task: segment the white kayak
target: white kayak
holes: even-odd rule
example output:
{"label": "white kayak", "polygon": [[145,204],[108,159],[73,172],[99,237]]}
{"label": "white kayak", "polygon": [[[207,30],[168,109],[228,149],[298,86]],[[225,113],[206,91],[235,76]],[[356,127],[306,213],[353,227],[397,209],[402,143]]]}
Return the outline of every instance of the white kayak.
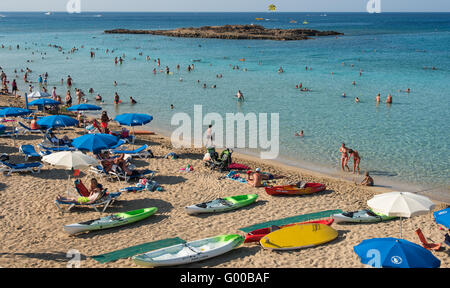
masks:
{"label": "white kayak", "polygon": [[228,234],[185,243],[176,245],[137,255],[132,258],[135,263],[141,266],[149,267],[166,266],[172,266],[191,263],[200,261],[221,255],[230,251],[240,246],[244,242],[244,237],[236,234]]}
{"label": "white kayak", "polygon": [[391,217],[384,215],[376,213],[370,210],[358,210],[360,211],[350,212],[344,212],[339,214],[335,214],[331,216],[334,219],[335,223],[351,222],[354,223],[372,223],[386,221],[396,218],[397,217]]}
{"label": "white kayak", "polygon": [[215,200],[204,203],[202,203],[185,207],[186,212],[189,214],[210,213],[217,212],[223,212],[240,208],[249,205],[257,200],[258,196],[257,194],[249,194],[245,195],[241,195],[229,197],[215,199]]}

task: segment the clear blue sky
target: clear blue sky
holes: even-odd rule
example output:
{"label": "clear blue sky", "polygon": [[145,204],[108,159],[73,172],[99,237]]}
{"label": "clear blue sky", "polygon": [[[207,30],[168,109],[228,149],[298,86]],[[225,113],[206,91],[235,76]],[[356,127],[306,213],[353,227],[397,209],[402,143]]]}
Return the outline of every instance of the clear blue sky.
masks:
{"label": "clear blue sky", "polygon": [[[278,12],[365,12],[366,5],[369,0],[278,0],[271,1],[263,0],[79,0],[81,3],[81,10],[86,12],[93,11],[130,11],[153,12],[165,11],[188,12],[206,12],[210,11],[225,12],[238,12],[267,11],[268,4],[275,4],[278,8]],[[381,0],[382,12],[450,12],[450,0]],[[70,0],[0,0],[0,11],[65,11],[66,4]]]}

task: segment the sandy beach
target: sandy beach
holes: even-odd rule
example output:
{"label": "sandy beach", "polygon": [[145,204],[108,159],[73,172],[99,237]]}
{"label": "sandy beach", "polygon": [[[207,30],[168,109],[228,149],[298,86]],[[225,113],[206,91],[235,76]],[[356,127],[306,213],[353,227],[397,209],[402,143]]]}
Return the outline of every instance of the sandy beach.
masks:
{"label": "sandy beach", "polygon": [[[101,214],[90,208],[74,208],[72,212],[61,214],[54,203],[56,196],[65,194],[69,172],[45,165],[40,174],[16,173],[10,176],[1,175],[0,186],[0,263],[0,267],[55,268],[66,267],[69,259],[65,254],[73,248],[81,253],[81,267],[139,267],[129,259],[122,259],[111,263],[101,264],[89,257],[165,238],[179,237],[188,241],[230,233],[245,234],[239,228],[271,220],[332,209],[351,211],[367,208],[366,201],[378,193],[387,192],[385,188],[360,186],[350,181],[338,179],[270,161],[266,161],[233,152],[233,161],[286,177],[276,181],[277,184],[294,183],[300,181],[326,183],[326,191],[307,196],[287,197],[276,197],[268,195],[263,188],[255,188],[227,179],[218,179],[225,174],[206,168],[202,160],[205,151],[201,149],[173,149],[168,138],[158,135],[138,136],[135,146],[148,144],[156,157],[147,159],[133,159],[132,163],[139,168],[147,168],[157,171],[155,180],[164,187],[164,191],[125,193],[107,210],[107,214],[155,206],[159,212],[145,220],[122,227],[73,236],[68,236],[63,230],[63,225],[98,218]],[[400,225],[399,219],[375,224],[332,224],[339,234],[337,239],[324,245],[295,251],[273,252],[263,249],[257,244],[247,244],[219,257],[185,266],[190,267],[220,267],[245,268],[324,267],[329,268],[352,267],[363,267],[352,248],[365,239],[380,237],[399,237]],[[241,209],[224,213],[188,216],[183,208],[187,206],[221,197],[257,193],[259,197],[256,203]],[[419,227],[429,239],[439,243],[443,241],[445,232],[440,230],[430,214],[403,220],[403,239],[420,244],[415,231]],[[12,138],[0,138],[0,152],[9,154],[12,163],[24,163],[24,158],[17,148],[23,144],[39,144],[42,140],[42,135],[22,135],[17,138],[14,148]],[[109,182],[104,179],[96,177],[111,193],[127,186],[134,186],[135,182],[129,183]],[[450,268],[449,247],[441,251],[432,253],[441,261],[441,267]],[[67,135],[72,138],[85,134],[81,128],[69,128],[59,131],[58,135]],[[181,157],[175,160],[163,159],[168,152],[176,152]],[[178,170],[188,164],[195,168],[191,173]],[[85,183],[91,176],[83,170],[80,177]],[[435,211],[447,207],[446,203],[437,203]],[[8,96],[2,96],[2,105],[7,106]],[[71,184],[73,190],[73,178]]]}

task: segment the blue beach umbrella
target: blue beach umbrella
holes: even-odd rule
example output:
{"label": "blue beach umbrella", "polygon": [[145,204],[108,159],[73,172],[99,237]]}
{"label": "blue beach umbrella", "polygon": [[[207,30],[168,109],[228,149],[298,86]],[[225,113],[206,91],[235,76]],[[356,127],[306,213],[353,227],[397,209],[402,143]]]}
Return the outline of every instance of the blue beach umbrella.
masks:
{"label": "blue beach umbrella", "polygon": [[122,125],[129,126],[141,126],[146,124],[152,121],[153,120],[153,116],[145,114],[129,113],[124,113],[126,114],[122,114],[115,117],[114,120],[118,122]]}
{"label": "blue beach umbrella", "polygon": [[437,224],[440,224],[444,226],[449,229],[450,229],[450,208],[447,208],[442,210],[434,212],[433,215]]}
{"label": "blue beach umbrella", "polygon": [[102,151],[100,150],[110,149],[118,144],[119,140],[118,138],[112,135],[108,134],[88,134],[75,138],[72,142],[72,146],[73,146],[82,151],[89,151],[95,153]]}
{"label": "blue beach umbrella", "polygon": [[67,108],[68,111],[97,111],[103,109],[100,107],[95,105],[89,104],[78,104],[80,105],[76,105],[69,107],[71,108]]}
{"label": "blue beach umbrella", "polygon": [[428,250],[416,244],[403,239],[391,238],[374,238],[372,239],[364,240],[358,245],[354,247],[354,251],[359,257],[362,263],[378,268],[382,267],[385,268],[436,268],[440,267],[441,261],[437,258]]}
{"label": "blue beach umbrella", "polygon": [[0,110],[0,117],[14,117],[26,115],[33,113],[33,111],[26,109],[25,109],[18,107],[9,107]]}
{"label": "blue beach umbrella", "polygon": [[61,103],[52,99],[45,98],[42,98],[35,100],[29,103],[30,106],[35,106],[52,105],[60,105]]}
{"label": "blue beach umbrella", "polygon": [[68,116],[62,115],[53,115],[51,116],[43,117],[37,121],[37,124],[42,127],[49,128],[65,127],[78,125],[78,121]]}

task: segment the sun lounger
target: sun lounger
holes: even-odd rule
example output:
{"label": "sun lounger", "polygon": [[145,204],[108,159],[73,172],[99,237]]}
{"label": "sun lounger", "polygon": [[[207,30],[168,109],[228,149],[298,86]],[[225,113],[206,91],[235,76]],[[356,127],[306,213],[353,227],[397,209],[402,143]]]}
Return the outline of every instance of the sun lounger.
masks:
{"label": "sun lounger", "polygon": [[425,236],[423,234],[420,228],[419,227],[416,231],[416,233],[418,236],[421,242],[423,247],[429,250],[432,250],[437,251],[441,248],[441,244],[433,243],[428,243]]}
{"label": "sun lounger", "polygon": [[[93,203],[82,203],[84,204],[55,200],[55,204],[62,213],[64,213],[64,208],[63,210],[62,205],[69,205],[66,211],[70,211],[73,207],[78,206],[85,206],[92,207],[95,211],[100,212],[98,208],[99,206],[103,206],[102,212],[104,212],[109,206],[113,204],[116,199],[121,195],[121,192],[111,193],[107,193],[107,189],[104,189],[102,196],[98,200]],[[82,182],[82,181],[78,179],[74,181],[76,190],[80,196],[85,197],[89,197],[89,191]]]}
{"label": "sun lounger", "polygon": [[445,236],[445,238],[444,243],[450,247],[450,235],[447,233]]}
{"label": "sun lounger", "polygon": [[37,144],[39,150],[39,154],[42,156],[48,155],[56,152],[67,151],[76,151],[77,149],[73,147],[65,146],[45,146],[42,144]]}
{"label": "sun lounger", "polygon": [[148,146],[147,144],[144,145],[134,150],[120,150],[112,149],[109,151],[113,154],[124,154],[129,155],[133,157],[146,158],[150,157],[154,154],[151,151],[147,150]]}
{"label": "sun lounger", "polygon": [[42,163],[38,162],[28,163],[18,164],[14,164],[4,161],[0,161],[1,165],[0,168],[0,172],[7,173],[8,177],[9,176],[14,172],[25,172],[40,173],[40,169],[43,167]]}
{"label": "sun lounger", "polygon": [[24,124],[20,122],[17,123],[22,127],[24,132],[33,133],[45,133],[42,130],[38,129],[32,129]]}
{"label": "sun lounger", "polygon": [[0,137],[13,137],[13,136],[17,137],[19,135],[19,131],[15,130],[13,131],[4,132],[0,133]]}
{"label": "sun lounger", "polygon": [[24,155],[25,157],[25,161],[28,161],[29,158],[34,157],[40,157],[42,156],[38,153],[36,151],[33,145],[21,145],[19,149]]}
{"label": "sun lounger", "polygon": [[147,169],[141,170],[134,170],[132,175],[128,175],[120,169],[121,168],[116,167],[115,171],[111,170],[107,173],[101,164],[96,166],[91,166],[89,170],[92,173],[94,173],[100,176],[105,177],[109,180],[117,179],[118,181],[122,181],[129,182],[130,180],[137,179],[144,177],[144,176],[151,180],[155,177],[155,172],[151,170]]}

